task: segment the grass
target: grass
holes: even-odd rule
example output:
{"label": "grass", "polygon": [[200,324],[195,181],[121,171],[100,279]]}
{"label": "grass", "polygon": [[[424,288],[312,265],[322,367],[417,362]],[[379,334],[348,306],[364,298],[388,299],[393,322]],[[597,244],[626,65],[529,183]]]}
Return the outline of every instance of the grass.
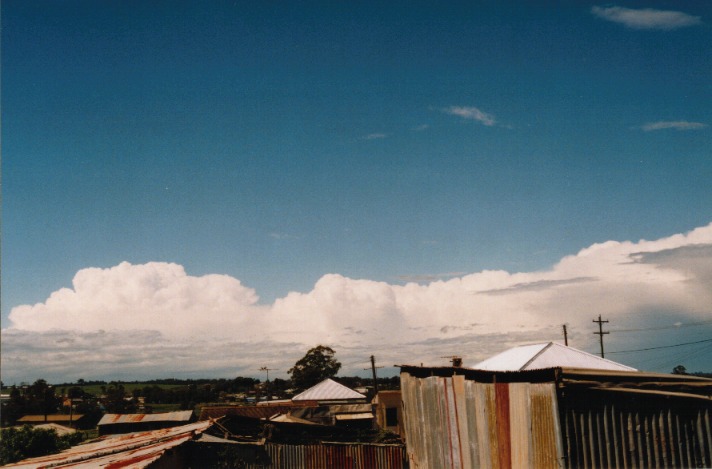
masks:
{"label": "grass", "polygon": [[[180,384],[163,384],[141,383],[120,383],[124,388],[126,394],[131,395],[135,389],[139,389],[140,390],[148,386],[157,386],[163,389],[169,389],[184,388],[188,385]],[[58,393],[61,392],[62,387],[68,389],[72,387],[80,387],[84,392],[98,397],[103,394],[102,387],[103,386],[108,389],[110,385],[109,384],[103,385],[93,385],[78,386],[74,385],[70,386],[56,386],[54,390]]]}

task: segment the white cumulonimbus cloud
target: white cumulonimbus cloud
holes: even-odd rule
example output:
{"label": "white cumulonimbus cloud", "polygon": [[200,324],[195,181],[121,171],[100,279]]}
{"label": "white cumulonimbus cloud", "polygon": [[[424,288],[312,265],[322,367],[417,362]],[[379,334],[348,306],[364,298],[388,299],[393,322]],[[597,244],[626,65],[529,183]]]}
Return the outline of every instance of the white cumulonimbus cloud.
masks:
{"label": "white cumulonimbus cloud", "polygon": [[[596,351],[591,321],[600,314],[621,328],[643,324],[668,325],[710,321],[712,311],[712,224],[691,231],[652,241],[624,242],[610,241],[594,245],[564,258],[547,271],[529,272],[484,271],[442,280],[398,284],[326,274],[307,292],[292,292],[270,304],[260,304],[256,292],[230,275],[190,276],[181,265],[158,262],[136,265],[125,262],[113,267],[80,269],[71,286],[54,292],[43,303],[16,306],[10,313],[10,326],[3,330],[2,378],[7,383],[14,377],[71,379],[94,377],[230,376],[255,374],[266,363],[284,373],[310,347],[320,343],[334,346],[347,374],[362,370],[372,353],[386,364],[407,363],[443,364],[441,357],[461,353],[470,364],[518,343],[560,339],[561,324],[566,323],[579,348]],[[642,346],[655,339],[649,334],[641,339],[606,337],[611,346]]]}
{"label": "white cumulonimbus cloud", "polygon": [[591,11],[594,15],[606,20],[618,23],[632,29],[647,29],[670,30],[702,24],[701,18],[678,11],[650,9],[651,8],[639,9],[632,9],[618,6],[604,7],[593,6]]}

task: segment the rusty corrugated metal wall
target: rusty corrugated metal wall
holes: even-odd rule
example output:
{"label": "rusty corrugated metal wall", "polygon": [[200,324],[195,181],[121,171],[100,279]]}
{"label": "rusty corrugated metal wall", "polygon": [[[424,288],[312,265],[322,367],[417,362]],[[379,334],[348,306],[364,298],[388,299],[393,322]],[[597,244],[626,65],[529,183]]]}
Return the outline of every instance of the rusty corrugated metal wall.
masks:
{"label": "rusty corrugated metal wall", "polygon": [[520,468],[563,468],[564,461],[555,383],[484,383],[466,380],[464,376],[416,378],[406,373],[401,373],[401,387],[404,404],[406,445],[411,468],[490,468],[497,469]]}
{"label": "rusty corrugated metal wall", "polygon": [[404,446],[395,445],[355,444],[293,445],[266,443],[264,449],[270,462],[266,464],[246,464],[244,469],[324,469],[328,468],[351,469],[404,469],[408,467]]}
{"label": "rusty corrugated metal wall", "polygon": [[681,398],[672,394],[638,394],[601,390],[591,390],[587,392],[571,391],[561,403],[567,468],[677,468],[712,467],[712,429],[710,419],[711,407],[710,400],[691,397]]}

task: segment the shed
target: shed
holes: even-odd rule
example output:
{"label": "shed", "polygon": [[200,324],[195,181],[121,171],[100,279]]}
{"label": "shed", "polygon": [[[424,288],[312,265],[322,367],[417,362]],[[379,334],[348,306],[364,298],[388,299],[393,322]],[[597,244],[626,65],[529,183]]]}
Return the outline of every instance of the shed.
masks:
{"label": "shed", "polygon": [[40,415],[26,415],[17,420],[16,424],[23,425],[25,424],[35,426],[47,424],[56,424],[67,427],[74,428],[81,427],[85,419],[84,414],[48,414],[46,415],[42,414]]}
{"label": "shed", "polygon": [[366,396],[351,389],[331,379],[328,378],[299,394],[293,397],[292,401],[296,403],[304,403],[308,402],[317,403],[349,403],[366,402]]}
{"label": "shed", "polygon": [[578,349],[553,342],[548,342],[514,347],[487,359],[474,365],[474,369],[494,371],[516,371],[542,369],[557,367],[578,368],[621,371],[637,371],[636,369],[607,359],[601,358]]}
{"label": "shed", "polygon": [[97,424],[100,435],[129,433],[132,432],[153,430],[172,427],[189,423],[195,420],[193,411],[188,410],[172,412],[151,414],[105,414]]}
{"label": "shed", "polygon": [[712,379],[689,376],[623,371],[562,368],[500,372],[451,367],[433,368],[401,366],[401,383],[408,457],[414,467],[460,468],[495,467],[501,468],[656,467],[679,468],[712,466],[712,431],[710,424],[712,409]]}

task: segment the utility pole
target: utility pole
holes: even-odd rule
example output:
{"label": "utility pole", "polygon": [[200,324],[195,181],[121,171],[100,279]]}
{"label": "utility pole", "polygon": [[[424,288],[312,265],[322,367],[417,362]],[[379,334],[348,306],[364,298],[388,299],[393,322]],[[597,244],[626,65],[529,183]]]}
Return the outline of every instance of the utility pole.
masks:
{"label": "utility pole", "polygon": [[[374,391],[374,395],[378,394],[378,390],[377,377],[376,370],[377,368],[382,368],[382,366],[378,366],[378,367],[375,365],[375,358],[372,354],[370,357],[372,374],[373,375]],[[367,368],[363,369],[366,370]]]}
{"label": "utility pole", "polygon": [[277,369],[271,369],[267,367],[264,366],[260,368],[259,371],[265,371],[266,373],[266,381],[269,382],[269,371],[274,371]]}
{"label": "utility pole", "polygon": [[599,335],[600,340],[601,358],[605,358],[604,354],[603,335],[608,334],[610,333],[607,331],[604,332],[602,328],[603,323],[607,323],[610,321],[606,320],[602,320],[600,315],[599,313],[598,320],[594,320],[591,322],[598,323],[599,327],[599,331],[597,332],[592,333],[598,335]]}
{"label": "utility pole", "polygon": [[264,366],[259,369],[259,371],[265,371],[266,373],[266,386],[265,386],[267,394],[267,401],[271,400],[271,395],[269,381],[269,371],[274,371],[277,369],[271,369],[265,366]]}
{"label": "utility pole", "polygon": [[568,346],[567,328],[566,324],[565,323],[562,327],[563,327],[563,331],[565,343],[565,346]]}

